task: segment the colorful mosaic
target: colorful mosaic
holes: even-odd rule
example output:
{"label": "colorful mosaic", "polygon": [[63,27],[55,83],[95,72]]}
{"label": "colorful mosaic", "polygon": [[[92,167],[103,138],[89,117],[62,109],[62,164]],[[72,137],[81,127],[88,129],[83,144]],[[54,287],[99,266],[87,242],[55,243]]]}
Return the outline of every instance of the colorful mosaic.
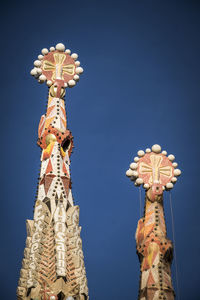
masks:
{"label": "colorful mosaic", "polygon": [[39,82],[46,81],[49,87],[49,94],[46,114],[41,117],[38,130],[38,139],[37,144],[42,148],[40,173],[34,212],[34,220],[27,220],[27,239],[17,292],[17,296],[18,300],[60,300],[64,299],[77,300],[88,300],[88,291],[82,246],[80,235],[81,228],[79,226],[79,207],[74,205],[71,188],[70,167],[70,157],[73,147],[73,137],[71,133],[67,128],[67,123],[64,98],[65,94],[65,87],[76,85],[73,83],[79,79],[78,74],[82,73],[83,69],[79,67],[80,62],[76,61],[78,55],[73,53],[70,57],[70,50],[65,50],[64,44],[58,44],[55,48],[51,47],[49,52],[46,48],[41,51],[43,55],[39,55],[39,60],[34,62],[35,67],[30,73],[37,78]]}
{"label": "colorful mosaic", "polygon": [[130,165],[130,169],[125,173],[135,184],[137,186],[143,185],[146,191],[144,216],[139,220],[136,232],[137,253],[140,261],[140,269],[141,271],[140,286],[138,297],[139,300],[156,300],[158,299],[173,300],[175,296],[172,284],[171,273],[171,269],[170,268],[173,256],[173,247],[172,242],[166,237],[166,229],[163,206],[163,191],[172,189],[181,171],[177,168],[178,164],[173,162],[175,158],[174,155],[167,155],[166,151],[161,151],[161,147],[158,145],[154,145],[151,149],[147,148],[145,152],[142,150],[138,151],[138,155]]}

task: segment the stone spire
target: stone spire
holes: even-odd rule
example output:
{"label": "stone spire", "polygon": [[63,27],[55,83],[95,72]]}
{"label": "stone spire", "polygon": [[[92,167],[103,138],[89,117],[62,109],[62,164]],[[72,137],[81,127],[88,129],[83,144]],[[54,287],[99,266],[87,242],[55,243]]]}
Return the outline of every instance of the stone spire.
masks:
{"label": "stone spire", "polygon": [[65,48],[64,44],[58,43],[55,48],[51,46],[50,51],[44,47],[42,53],[34,63],[35,67],[31,70],[31,74],[41,83],[46,82],[49,87],[49,92],[47,110],[45,115],[42,115],[39,125],[38,134],[38,145],[42,148],[41,161],[41,168],[34,210],[34,220],[27,220],[27,234],[26,245],[17,291],[17,300],[88,300],[88,291],[82,246],[82,242],[80,236],[81,227],[79,225],[79,207],[74,205],[71,188],[70,169],[70,157],[73,147],[73,138],[71,133],[67,128],[67,121],[66,117],[64,96],[66,87],[73,87],[79,79],[79,76],[83,71],[78,60],[77,62],[78,55]]}
{"label": "stone spire", "polygon": [[146,153],[142,150],[138,151],[138,155],[130,165],[130,169],[125,174],[138,186],[142,185],[146,189],[144,216],[139,220],[136,232],[137,253],[140,261],[140,269],[141,273],[138,300],[157,300],[161,299],[169,300],[173,300],[175,296],[172,284],[171,273],[170,268],[173,256],[173,246],[171,241],[167,238],[163,207],[163,191],[172,189],[177,180],[177,175],[178,177],[181,173],[180,169],[176,169],[177,163],[173,162],[175,158],[174,155],[167,155],[167,151],[161,151],[161,147],[158,145],[154,145],[151,149],[147,148]]}

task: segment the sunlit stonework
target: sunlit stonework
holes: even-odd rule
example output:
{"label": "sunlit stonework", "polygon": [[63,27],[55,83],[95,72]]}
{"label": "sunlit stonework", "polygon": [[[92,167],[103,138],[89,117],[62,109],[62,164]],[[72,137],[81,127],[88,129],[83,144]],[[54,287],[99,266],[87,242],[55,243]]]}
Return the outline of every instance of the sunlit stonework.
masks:
{"label": "sunlit stonework", "polygon": [[79,207],[74,204],[72,195],[70,171],[70,158],[73,147],[73,138],[71,133],[67,128],[67,122],[64,97],[66,87],[75,85],[83,69],[79,67],[80,63],[74,60],[79,56],[76,54],[69,55],[70,50],[64,53],[65,48],[63,44],[58,44],[55,48],[51,47],[50,52],[45,47],[34,64],[35,66],[30,73],[41,83],[46,81],[48,86],[50,86],[49,91],[47,109],[46,113],[41,117],[38,130],[38,139],[37,143],[40,147],[42,151],[41,156],[41,165],[38,183],[37,194],[34,209],[34,216],[33,220],[27,220],[27,236],[19,282],[18,281],[17,296],[18,300],[88,300],[88,292],[87,281],[82,248],[82,241],[80,236],[81,228],[79,225]]}
{"label": "sunlit stonework", "polygon": [[172,155],[167,156],[166,150],[161,153],[161,148],[159,145],[155,145],[151,147],[153,149],[147,148],[145,152],[142,150],[138,151],[138,155],[134,159],[126,173],[129,178],[134,181],[136,186],[141,186],[142,184],[146,191],[145,196],[145,204],[144,213],[138,222],[135,238],[136,238],[137,252],[140,263],[140,270],[141,274],[140,279],[140,284],[138,296],[138,300],[156,300],[161,299],[170,300],[174,300],[175,295],[172,283],[170,266],[173,258],[173,247],[172,243],[167,237],[163,206],[163,191],[166,190],[172,189],[177,178],[182,172],[178,169],[174,169],[177,167],[177,163],[172,163],[175,157]]}

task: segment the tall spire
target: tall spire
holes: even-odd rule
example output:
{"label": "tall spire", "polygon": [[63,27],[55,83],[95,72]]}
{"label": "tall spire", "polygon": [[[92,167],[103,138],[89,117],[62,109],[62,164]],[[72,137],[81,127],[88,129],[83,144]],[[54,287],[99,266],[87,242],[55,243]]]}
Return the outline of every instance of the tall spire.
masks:
{"label": "tall spire", "polygon": [[69,49],[65,50],[65,46],[59,42],[55,48],[51,46],[50,51],[44,48],[38,58],[34,63],[35,67],[31,70],[31,74],[41,83],[46,82],[49,87],[49,94],[46,114],[42,116],[39,124],[37,144],[42,148],[40,174],[34,210],[34,220],[27,220],[27,238],[17,291],[17,300],[88,300],[88,289],[83,257],[82,244],[80,236],[81,227],[79,227],[79,207],[74,205],[71,188],[70,169],[70,157],[73,147],[73,138],[71,133],[67,128],[67,123],[64,98],[66,88],[75,86],[83,70],[77,60],[78,56],[76,53],[71,54]]}
{"label": "tall spire", "polygon": [[137,186],[143,185],[146,191],[145,196],[145,207],[143,217],[139,220],[136,232],[137,253],[140,261],[140,269],[141,273],[138,300],[156,300],[158,299],[173,300],[175,294],[173,289],[170,268],[173,256],[173,247],[172,242],[166,237],[166,229],[163,206],[163,191],[172,189],[177,180],[177,176],[181,175],[181,171],[177,168],[177,163],[172,161],[176,158],[172,154],[167,156],[167,151],[161,151],[161,147],[158,145],[153,145],[152,149],[148,148],[146,149],[146,153],[142,150],[138,151],[138,155],[130,165],[130,167],[126,174],[135,184]]}

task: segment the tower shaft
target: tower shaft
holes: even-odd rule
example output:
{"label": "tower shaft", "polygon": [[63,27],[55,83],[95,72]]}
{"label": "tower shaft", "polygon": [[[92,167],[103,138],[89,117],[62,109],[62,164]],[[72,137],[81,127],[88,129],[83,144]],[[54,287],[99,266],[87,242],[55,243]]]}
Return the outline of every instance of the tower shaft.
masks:
{"label": "tower shaft", "polygon": [[139,150],[134,160],[130,165],[130,168],[126,171],[126,175],[133,181],[135,181],[135,186],[143,185],[145,191],[145,206],[144,215],[138,222],[135,238],[136,238],[137,252],[140,263],[140,285],[139,289],[138,300],[157,300],[161,299],[166,300],[174,300],[175,295],[172,284],[171,271],[171,264],[173,257],[173,246],[171,241],[167,238],[163,204],[163,191],[172,189],[177,181],[177,177],[181,175],[181,171],[177,168],[178,164],[174,162],[175,157],[171,154],[167,156],[167,152],[165,150],[161,152],[161,148],[160,145],[154,144],[151,149],[147,148],[145,151]]}
{"label": "tower shaft", "polygon": [[73,138],[71,133],[67,128],[67,124],[64,99],[65,92],[63,80],[57,80],[55,85],[50,87],[46,114],[42,116],[39,124],[38,135],[38,145],[42,148],[41,159],[41,165],[38,189],[34,210],[34,220],[27,220],[27,239],[17,292],[18,300],[27,300],[31,299],[38,300],[61,300],[68,299],[83,300],[88,299],[88,292],[87,283],[82,246],[82,242],[80,236],[81,227],[79,225],[79,207],[74,205],[71,188],[70,167],[70,157],[73,146]]}
{"label": "tower shaft", "polygon": [[171,273],[170,269],[172,258],[172,242],[167,238],[163,207],[163,195],[161,195],[152,201],[151,190],[146,193],[144,217],[139,220],[136,233],[137,252],[140,260],[140,269],[141,273],[139,295],[138,299],[143,300],[147,299],[152,300],[160,299],[173,300],[174,298],[174,292],[172,284]]}

